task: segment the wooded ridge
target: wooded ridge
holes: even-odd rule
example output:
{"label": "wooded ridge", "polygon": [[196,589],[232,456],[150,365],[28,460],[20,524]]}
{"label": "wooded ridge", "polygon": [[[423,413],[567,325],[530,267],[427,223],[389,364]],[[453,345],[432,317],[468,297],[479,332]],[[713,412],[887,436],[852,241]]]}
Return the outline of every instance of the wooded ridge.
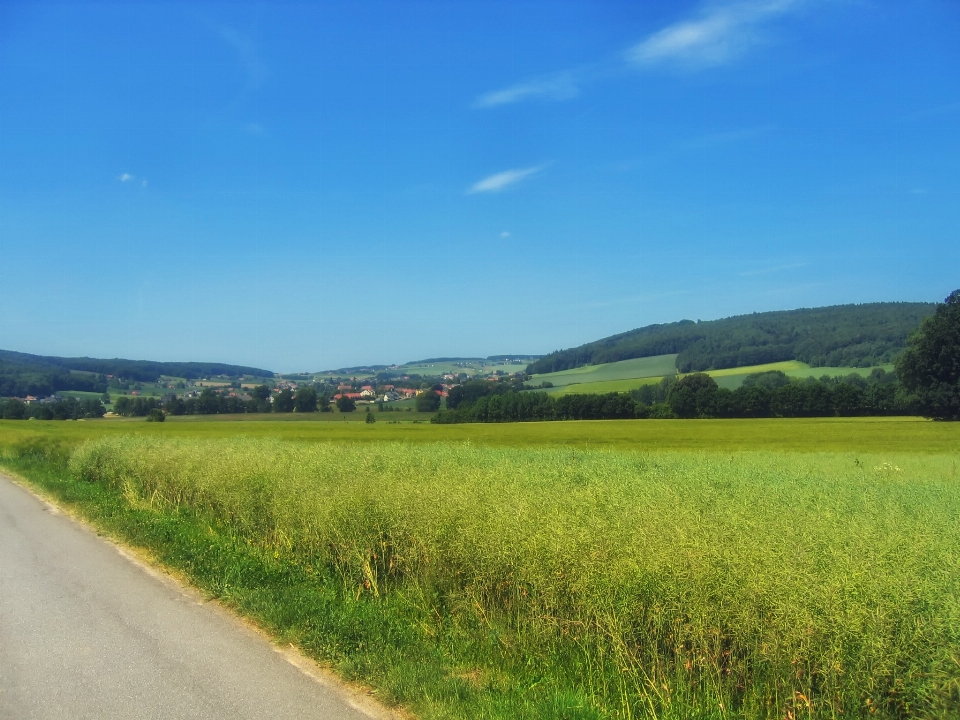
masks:
{"label": "wooded ridge", "polygon": [[684,320],[672,323],[650,325],[569,349],[554,351],[526,367],[529,374],[549,373],[589,365],[667,354],[677,354],[677,370],[683,373],[795,360],[814,366],[867,367],[891,363],[904,348],[908,337],[935,308],[933,303],[894,302],[836,306],[756,313],[711,321]]}

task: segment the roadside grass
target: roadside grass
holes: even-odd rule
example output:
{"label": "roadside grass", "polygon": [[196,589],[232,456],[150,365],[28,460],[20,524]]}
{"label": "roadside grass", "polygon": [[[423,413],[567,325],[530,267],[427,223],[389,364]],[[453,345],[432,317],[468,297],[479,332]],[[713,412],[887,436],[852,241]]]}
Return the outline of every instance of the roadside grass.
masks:
{"label": "roadside grass", "polygon": [[3,465],[30,485],[115,540],[144,552],[151,561],[199,589],[204,595],[230,607],[269,633],[278,645],[293,644],[346,679],[372,687],[371,695],[386,705],[416,705],[418,718],[438,719],[567,717],[573,720],[592,720],[597,715],[582,710],[587,703],[575,693],[558,698],[536,689],[540,677],[537,669],[515,668],[513,673],[477,671],[479,659],[490,654],[494,640],[465,636],[460,629],[422,611],[418,597],[407,598],[396,592],[389,598],[356,597],[313,568],[294,565],[260,543],[239,537],[234,528],[192,508],[161,508],[143,503],[130,503],[130,496],[104,484],[79,481],[68,471],[68,455],[55,442],[23,446],[2,456]]}
{"label": "roadside grass", "polygon": [[[960,711],[960,564],[960,486],[956,456],[740,453],[638,453],[478,447],[448,443],[306,444],[269,440],[118,437],[85,444],[71,455],[66,483],[108,489],[146,525],[185,522],[195,533],[173,543],[191,548],[188,558],[161,558],[199,578],[202,588],[257,618],[284,641],[293,641],[427,717],[617,717],[710,718],[857,717],[947,717]],[[331,615],[349,614],[349,624],[316,634]],[[352,622],[366,623],[358,638]]]}

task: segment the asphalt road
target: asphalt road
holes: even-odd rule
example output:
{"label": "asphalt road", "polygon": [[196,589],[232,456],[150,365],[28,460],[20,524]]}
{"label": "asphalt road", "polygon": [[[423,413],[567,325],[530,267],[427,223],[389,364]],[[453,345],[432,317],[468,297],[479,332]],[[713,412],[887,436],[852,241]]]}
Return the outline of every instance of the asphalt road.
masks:
{"label": "asphalt road", "polygon": [[182,719],[227,720],[304,718],[351,720],[389,715],[314,669],[291,651],[281,651],[222,609],[180,588],[175,582],[131,559],[110,543],[0,475],[0,720],[178,720]]}

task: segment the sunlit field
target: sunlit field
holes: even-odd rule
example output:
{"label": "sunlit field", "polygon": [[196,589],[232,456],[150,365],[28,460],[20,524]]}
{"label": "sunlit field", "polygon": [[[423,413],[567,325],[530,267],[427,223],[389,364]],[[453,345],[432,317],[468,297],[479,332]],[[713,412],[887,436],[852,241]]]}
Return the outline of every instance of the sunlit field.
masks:
{"label": "sunlit field", "polygon": [[32,438],[72,448],[86,439],[127,435],[206,438],[253,437],[302,441],[375,442],[379,441],[426,442],[469,442],[501,446],[535,447],[561,445],[582,449],[605,448],[624,450],[779,450],[804,453],[832,451],[847,452],[951,453],[960,451],[960,428],[956,424],[932,422],[912,417],[719,419],[709,420],[627,420],[492,424],[430,425],[428,413],[383,413],[375,424],[364,424],[364,413],[358,411],[343,418],[342,414],[315,414],[307,421],[295,414],[188,416],[167,418],[165,423],[148,423],[141,418],[76,421],[0,421],[0,447]]}
{"label": "sunlit field", "polygon": [[960,517],[959,426],[911,419],[849,419],[698,421],[636,421],[450,426],[277,421],[116,421],[0,423],[0,448],[4,463],[128,541],[142,546],[204,589],[347,675],[375,684],[385,700],[402,703],[423,717],[724,718],[955,717],[960,710]]}

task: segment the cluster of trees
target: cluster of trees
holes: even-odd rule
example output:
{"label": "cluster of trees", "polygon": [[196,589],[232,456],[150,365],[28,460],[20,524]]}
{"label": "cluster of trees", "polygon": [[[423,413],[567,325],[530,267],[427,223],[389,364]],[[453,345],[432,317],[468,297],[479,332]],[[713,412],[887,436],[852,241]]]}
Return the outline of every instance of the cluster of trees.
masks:
{"label": "cluster of trees", "polygon": [[23,420],[33,418],[44,420],[71,420],[102,417],[105,413],[105,409],[100,400],[92,399],[85,399],[79,400],[72,397],[64,397],[52,403],[36,403],[26,404],[16,399],[8,399],[0,403],[0,418],[7,420]]}
{"label": "cluster of trees", "polygon": [[701,373],[686,376],[681,379],[665,378],[658,384],[645,386],[629,393],[573,394],[555,398],[543,392],[521,392],[509,387],[490,387],[488,392],[459,393],[452,406],[448,398],[448,411],[439,413],[433,421],[439,423],[658,418],[816,417],[870,415],[899,415],[915,413],[915,400],[896,383],[896,375],[877,369],[867,378],[854,374],[840,378],[792,380],[780,372],[761,373],[747,377],[742,387],[735,390],[720,388],[712,377]]}
{"label": "cluster of trees", "polygon": [[684,377],[671,385],[663,403],[672,415],[680,418],[793,417],[813,417],[915,414],[913,399],[897,385],[895,375],[877,369],[868,379],[855,374],[840,378],[823,377],[819,380],[792,381],[780,372],[763,373],[748,377],[746,382],[736,390],[719,388],[711,376],[699,373]]}
{"label": "cluster of trees", "polygon": [[122,396],[117,398],[113,405],[112,411],[116,414],[127,417],[141,417],[149,415],[151,411],[160,407],[160,402],[157,398],[151,397],[136,397]]}
{"label": "cluster of trees", "polygon": [[816,367],[827,366],[867,367],[891,362],[905,347],[910,334],[922,320],[934,313],[935,305],[930,303],[872,303],[752,314],[705,322],[684,321],[644,327],[567,350],[558,351],[545,356],[528,366],[527,373],[547,373],[588,365],[666,354],[677,354],[677,369],[684,373],[798,359]]}
{"label": "cluster of trees", "polygon": [[899,359],[897,365],[897,372],[906,390],[914,395],[917,407],[921,414],[937,420],[960,420],[960,290],[956,290],[947,297],[944,303],[937,306],[935,314],[924,321],[919,330],[910,340],[908,347]]}

